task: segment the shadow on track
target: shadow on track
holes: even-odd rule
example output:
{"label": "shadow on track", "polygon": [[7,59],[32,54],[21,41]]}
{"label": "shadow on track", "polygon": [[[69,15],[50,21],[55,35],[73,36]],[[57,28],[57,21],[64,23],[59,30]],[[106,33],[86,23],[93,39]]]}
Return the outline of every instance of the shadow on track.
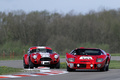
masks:
{"label": "shadow on track", "polygon": [[76,71],[70,71],[73,72],[107,72],[109,71],[104,71],[96,70],[84,69],[76,69]]}

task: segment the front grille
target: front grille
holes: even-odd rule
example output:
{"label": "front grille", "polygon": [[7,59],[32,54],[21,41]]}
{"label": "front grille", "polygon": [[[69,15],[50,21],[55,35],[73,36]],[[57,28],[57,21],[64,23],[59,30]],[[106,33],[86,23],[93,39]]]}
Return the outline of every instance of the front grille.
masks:
{"label": "front grille", "polygon": [[48,65],[49,63],[50,62],[45,62],[44,65]]}
{"label": "front grille", "polygon": [[36,63],[37,63],[37,61],[33,61]]}
{"label": "front grille", "polygon": [[97,65],[95,63],[94,65],[95,69]]}
{"label": "front grille", "polygon": [[81,66],[78,67],[76,63],[74,66],[80,68],[86,68],[86,64],[78,64]]}
{"label": "front grille", "polygon": [[76,67],[76,64],[74,64],[74,67]]}
{"label": "front grille", "polygon": [[82,62],[91,62],[89,61],[79,61]]}
{"label": "front grille", "polygon": [[80,64],[80,68],[86,68],[86,64]]}
{"label": "front grille", "polygon": [[58,61],[53,61],[56,62]]}
{"label": "front grille", "polygon": [[51,61],[53,59],[49,58],[41,58],[40,61]]}

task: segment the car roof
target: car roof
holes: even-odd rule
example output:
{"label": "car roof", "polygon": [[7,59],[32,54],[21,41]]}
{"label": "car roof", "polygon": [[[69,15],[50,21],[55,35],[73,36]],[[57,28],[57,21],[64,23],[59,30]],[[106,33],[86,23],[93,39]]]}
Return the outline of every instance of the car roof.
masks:
{"label": "car roof", "polygon": [[53,50],[49,47],[43,46],[35,46],[33,47],[28,48],[31,50],[34,49],[46,49]]}
{"label": "car roof", "polygon": [[98,48],[91,48],[79,47],[80,48],[76,48],[75,50],[80,49],[97,49],[102,50]]}

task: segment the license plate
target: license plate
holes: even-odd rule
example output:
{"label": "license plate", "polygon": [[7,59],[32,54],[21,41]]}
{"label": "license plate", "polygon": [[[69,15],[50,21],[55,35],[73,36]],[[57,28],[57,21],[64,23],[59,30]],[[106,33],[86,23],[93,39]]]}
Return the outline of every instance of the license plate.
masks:
{"label": "license plate", "polygon": [[50,62],[48,61],[42,61],[42,63],[43,65],[48,64],[50,64]]}

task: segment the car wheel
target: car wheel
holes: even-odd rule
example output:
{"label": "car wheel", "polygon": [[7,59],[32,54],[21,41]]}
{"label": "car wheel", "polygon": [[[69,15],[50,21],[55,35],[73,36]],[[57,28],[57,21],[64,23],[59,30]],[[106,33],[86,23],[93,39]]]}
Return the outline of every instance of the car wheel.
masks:
{"label": "car wheel", "polygon": [[67,71],[71,72],[69,71],[75,71],[75,69],[72,69],[67,66]]}
{"label": "car wheel", "polygon": [[54,69],[54,65],[51,64],[50,67],[50,69]]}
{"label": "car wheel", "polygon": [[109,63],[106,68],[106,71],[109,71]]}
{"label": "car wheel", "polygon": [[100,69],[100,71],[106,71],[106,63],[103,68]]}
{"label": "car wheel", "polygon": [[60,67],[60,61],[55,65],[56,69],[59,69]]}
{"label": "car wheel", "polygon": [[32,70],[34,67],[34,65],[31,60],[29,56],[29,66]]}
{"label": "car wheel", "polygon": [[26,66],[25,61],[23,57],[23,65],[25,69],[29,68],[29,65],[27,65]]}

